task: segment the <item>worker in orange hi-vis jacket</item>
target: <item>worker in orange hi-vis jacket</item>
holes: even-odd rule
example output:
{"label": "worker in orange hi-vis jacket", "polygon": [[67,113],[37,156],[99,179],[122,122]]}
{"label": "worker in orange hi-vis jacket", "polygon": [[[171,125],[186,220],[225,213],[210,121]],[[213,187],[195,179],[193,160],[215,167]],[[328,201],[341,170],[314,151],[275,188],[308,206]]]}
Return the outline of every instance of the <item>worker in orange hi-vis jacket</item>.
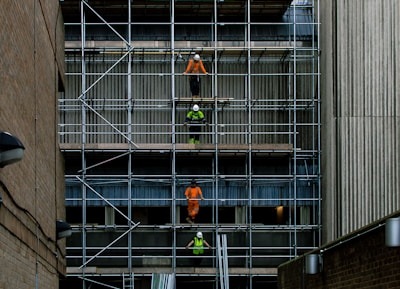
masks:
{"label": "worker in orange hi-vis jacket", "polygon": [[200,58],[199,54],[195,54],[193,58],[189,60],[187,67],[184,73],[182,74],[194,74],[189,76],[189,81],[191,93],[193,98],[198,98],[200,94],[200,75],[199,77],[200,72],[204,73],[204,74],[208,75],[208,73],[205,68],[201,59]]}
{"label": "worker in orange hi-vis jacket", "polygon": [[190,186],[186,188],[185,194],[188,204],[188,209],[187,207],[188,212],[188,216],[186,219],[186,221],[192,224],[193,224],[197,214],[199,213],[199,196],[201,200],[205,200],[204,199],[201,189],[197,184],[195,180],[193,179]]}

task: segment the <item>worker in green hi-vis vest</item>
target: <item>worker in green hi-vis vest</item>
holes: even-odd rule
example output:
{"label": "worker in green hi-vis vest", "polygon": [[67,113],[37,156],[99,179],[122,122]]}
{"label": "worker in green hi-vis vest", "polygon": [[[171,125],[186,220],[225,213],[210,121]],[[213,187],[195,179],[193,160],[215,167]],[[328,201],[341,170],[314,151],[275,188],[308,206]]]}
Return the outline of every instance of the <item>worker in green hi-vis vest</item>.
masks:
{"label": "worker in green hi-vis vest", "polygon": [[186,126],[189,122],[189,143],[192,144],[200,144],[201,125],[204,124],[208,125],[208,123],[205,117],[203,112],[202,112],[197,104],[196,103],[188,113],[187,113],[184,124]]}
{"label": "worker in green hi-vis vest", "polygon": [[203,258],[201,257],[204,253],[204,245],[205,245],[210,249],[212,248],[210,244],[204,239],[203,240],[203,236],[202,232],[197,232],[195,237],[189,242],[185,248],[188,249],[189,249],[189,247],[193,245],[193,255],[195,255],[194,261],[194,265],[197,266],[199,266]]}

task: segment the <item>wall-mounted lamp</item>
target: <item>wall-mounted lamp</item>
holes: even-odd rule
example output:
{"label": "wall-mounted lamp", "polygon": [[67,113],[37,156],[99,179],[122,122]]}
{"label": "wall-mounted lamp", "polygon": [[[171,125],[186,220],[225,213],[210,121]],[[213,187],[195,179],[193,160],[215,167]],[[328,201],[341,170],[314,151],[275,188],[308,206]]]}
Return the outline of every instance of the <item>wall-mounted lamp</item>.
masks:
{"label": "wall-mounted lamp", "polygon": [[400,245],[400,217],[396,217],[398,218],[390,218],[386,220],[385,225],[385,245],[388,247],[399,247]]}
{"label": "wall-mounted lamp", "polygon": [[2,168],[7,165],[20,161],[23,157],[24,150],[25,148],[21,141],[16,137],[7,132],[0,131],[0,168]]}
{"label": "wall-mounted lamp", "polygon": [[320,254],[310,254],[305,256],[305,270],[306,274],[316,274],[320,272],[321,271],[322,257]]}
{"label": "wall-mounted lamp", "polygon": [[71,236],[72,234],[72,230],[70,225],[64,221],[60,220],[57,220],[56,223],[56,230],[57,240],[62,238],[66,238]]}

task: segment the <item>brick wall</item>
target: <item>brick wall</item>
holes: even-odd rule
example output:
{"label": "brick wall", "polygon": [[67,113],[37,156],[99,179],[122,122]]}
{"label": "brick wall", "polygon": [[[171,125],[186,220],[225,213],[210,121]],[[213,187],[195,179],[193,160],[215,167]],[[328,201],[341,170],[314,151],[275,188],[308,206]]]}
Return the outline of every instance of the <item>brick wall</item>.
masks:
{"label": "brick wall", "polygon": [[385,222],[386,218],[372,224],[312,252],[317,254],[322,251],[322,271],[316,274],[305,274],[305,256],[300,257],[290,262],[285,263],[278,268],[278,288],[282,289],[301,288],[325,289],[334,288],[399,288],[400,272],[400,247],[385,247]]}
{"label": "brick wall", "polygon": [[58,80],[63,78],[63,57],[64,47],[63,20],[58,0],[27,0],[21,1],[3,0],[0,12],[0,130],[9,132],[19,138],[25,147],[23,160],[0,169],[0,193],[2,201],[0,207],[0,288],[35,288],[37,283],[39,288],[58,288],[58,273],[65,274],[65,240],[56,241],[55,223],[57,219],[65,219],[64,192],[64,176],[63,159],[59,149],[57,130],[57,116]]}

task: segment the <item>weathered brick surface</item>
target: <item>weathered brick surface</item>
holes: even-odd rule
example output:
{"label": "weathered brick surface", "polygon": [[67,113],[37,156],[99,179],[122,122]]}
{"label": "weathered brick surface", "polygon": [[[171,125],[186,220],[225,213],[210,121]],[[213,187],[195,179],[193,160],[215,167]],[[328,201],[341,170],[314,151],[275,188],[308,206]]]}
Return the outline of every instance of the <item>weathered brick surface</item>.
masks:
{"label": "weathered brick surface", "polygon": [[[281,265],[278,269],[278,288],[283,289],[314,288],[312,289],[374,288],[400,288],[400,248],[385,247],[385,225],[378,226],[379,223],[385,224],[383,219],[381,221],[332,243],[320,248],[316,253],[322,250],[323,267],[321,273],[310,275],[305,273],[305,257],[303,256],[285,264]],[[376,227],[376,229],[366,232],[370,229]]]}
{"label": "weathered brick surface", "polygon": [[64,197],[64,179],[63,160],[59,148],[57,133],[57,112],[58,80],[63,71],[64,53],[63,20],[58,1],[50,0],[27,0],[21,1],[3,0],[0,10],[0,130],[10,132],[21,140],[25,147],[24,157],[22,161],[0,169],[0,192],[2,199],[0,209],[0,288],[34,288],[37,281],[40,288],[58,288],[58,271],[65,274],[65,260],[55,257],[65,255],[65,252],[54,253],[65,248],[63,240],[56,243],[55,220],[65,216]]}

